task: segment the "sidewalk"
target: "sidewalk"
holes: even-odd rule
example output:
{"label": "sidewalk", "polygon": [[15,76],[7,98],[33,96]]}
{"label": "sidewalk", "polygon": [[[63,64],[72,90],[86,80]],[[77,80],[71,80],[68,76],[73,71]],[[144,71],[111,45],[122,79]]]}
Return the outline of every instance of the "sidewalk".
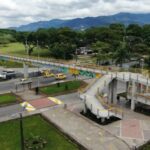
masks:
{"label": "sidewalk", "polygon": [[116,137],[111,134],[90,121],[67,110],[62,108],[56,109],[55,108],[50,110],[49,110],[42,113],[42,115],[57,126],[65,133],[74,139],[79,143],[85,147],[89,150],[128,150],[130,149],[128,145],[120,139]]}

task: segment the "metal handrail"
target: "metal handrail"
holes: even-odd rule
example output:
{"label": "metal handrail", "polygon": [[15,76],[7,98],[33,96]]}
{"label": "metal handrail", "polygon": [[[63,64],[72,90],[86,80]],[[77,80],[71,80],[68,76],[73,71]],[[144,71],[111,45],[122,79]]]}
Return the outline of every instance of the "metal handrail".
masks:
{"label": "metal handrail", "polygon": [[108,104],[104,102],[102,97],[101,97],[97,92],[96,97],[100,102],[103,106],[104,107],[108,107],[108,109],[106,109],[110,112],[114,112],[113,113],[121,115],[123,118],[123,110],[114,106]]}
{"label": "metal handrail", "polygon": [[103,76],[101,74],[101,77],[97,78],[96,78],[91,82],[93,83],[88,84],[86,87],[82,88],[79,89],[78,92],[84,94],[82,93],[86,93],[97,81],[98,80]]}

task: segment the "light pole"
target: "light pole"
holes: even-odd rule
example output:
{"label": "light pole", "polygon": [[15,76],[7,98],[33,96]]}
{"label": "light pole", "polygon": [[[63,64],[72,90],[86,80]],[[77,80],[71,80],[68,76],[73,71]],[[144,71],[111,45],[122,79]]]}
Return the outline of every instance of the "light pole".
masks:
{"label": "light pole", "polygon": [[[38,65],[38,80],[37,91],[36,91],[38,95],[39,87],[39,63]],[[37,45],[38,57],[38,64],[39,62],[39,48],[38,39],[37,41]]]}
{"label": "light pole", "polygon": [[21,150],[24,150],[24,137],[23,126],[22,113],[19,113],[20,119],[20,131],[21,145]]}
{"label": "light pole", "polygon": [[26,108],[27,107],[26,104],[23,106],[22,112],[19,113],[20,121],[20,132],[21,146],[21,150],[25,150],[24,143],[24,135],[23,124],[23,120],[22,113]]}

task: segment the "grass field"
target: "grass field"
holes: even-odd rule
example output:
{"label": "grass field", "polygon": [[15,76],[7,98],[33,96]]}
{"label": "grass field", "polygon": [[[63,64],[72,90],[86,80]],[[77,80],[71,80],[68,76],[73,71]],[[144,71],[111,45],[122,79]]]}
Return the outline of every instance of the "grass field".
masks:
{"label": "grass field", "polygon": [[[1,60],[0,61],[0,66],[3,66],[5,68],[23,68],[23,62],[7,61]],[[35,67],[30,63],[28,63],[26,62],[27,65],[32,68],[33,67]]]}
{"label": "grass field", "polygon": [[[33,116],[26,118],[23,119],[24,132],[24,136],[26,140],[27,139],[31,136],[31,134],[35,136],[40,136],[46,140],[47,141],[47,145],[46,146],[43,150],[78,150],[78,147],[67,138],[62,135],[57,129],[46,121],[39,115],[35,116]],[[0,149],[3,150],[20,150],[20,137],[19,120],[11,120],[13,121],[3,122],[5,123],[0,123]]]}
{"label": "grass field", "polygon": [[6,94],[4,94],[0,95],[0,106],[3,105],[4,105],[7,104],[5,105],[17,102],[18,100],[16,96],[10,93]]}
{"label": "grass field", "polygon": [[2,66],[6,68],[22,68],[23,67],[23,63],[20,63],[12,61],[4,61],[0,60],[0,66]]}
{"label": "grass field", "polygon": [[[11,44],[1,45],[0,46],[0,50],[2,54],[11,55],[23,57],[29,57],[26,52],[25,49],[24,45],[21,43],[9,43]],[[70,60],[69,62],[68,61],[60,60],[53,58],[50,55],[50,53],[48,49],[41,49],[39,48],[38,50],[35,48],[32,53],[30,57],[30,58],[34,58],[37,59],[38,55],[39,52],[40,59],[50,59],[52,61],[58,61],[62,62],[69,63],[73,61],[74,62],[75,60]],[[78,62],[79,64],[92,63],[95,61],[95,58],[87,56],[88,57],[82,56],[80,57],[78,57]]]}
{"label": "grass field", "polygon": [[[25,48],[23,44],[21,43],[9,43],[11,44],[4,45],[0,45],[0,47],[1,53],[10,55],[21,56],[26,56],[26,57],[28,56],[25,50]],[[46,57],[50,56],[49,50],[47,49],[37,49],[39,50],[34,49],[32,55],[33,56],[38,56],[38,51],[40,56],[41,57]]]}
{"label": "grass field", "polygon": [[64,92],[70,92],[70,91],[78,89],[82,84],[81,81],[77,80],[73,80],[75,81],[64,82],[66,83],[60,83],[60,84],[59,88],[57,84],[56,84],[45,87],[40,88],[40,92],[41,92],[48,95],[58,94]]}

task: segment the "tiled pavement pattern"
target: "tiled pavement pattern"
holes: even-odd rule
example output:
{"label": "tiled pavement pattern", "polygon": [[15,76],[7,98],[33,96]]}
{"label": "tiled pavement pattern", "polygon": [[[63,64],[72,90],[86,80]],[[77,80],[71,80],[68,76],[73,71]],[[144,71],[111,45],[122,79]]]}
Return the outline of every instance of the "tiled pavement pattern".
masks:
{"label": "tiled pavement pattern", "polygon": [[43,108],[57,105],[57,104],[47,98],[41,98],[43,99],[38,99],[30,101],[29,102],[34,108],[39,109]]}
{"label": "tiled pavement pattern", "polygon": [[141,126],[141,122],[138,120],[134,119],[130,120],[132,119],[128,120],[123,120],[121,123],[121,136],[123,137],[137,139],[143,139],[143,135]]}
{"label": "tiled pavement pattern", "polygon": [[[144,115],[133,112],[131,113],[134,114],[134,118],[132,115],[128,118],[126,118],[123,120],[118,121],[110,124],[106,126],[103,126],[103,128],[107,130],[113,134],[117,136],[128,143],[130,146],[131,147],[137,147],[145,143],[145,142],[150,140],[150,118],[148,116],[144,116]],[[138,116],[136,117],[135,118],[135,113]]]}

